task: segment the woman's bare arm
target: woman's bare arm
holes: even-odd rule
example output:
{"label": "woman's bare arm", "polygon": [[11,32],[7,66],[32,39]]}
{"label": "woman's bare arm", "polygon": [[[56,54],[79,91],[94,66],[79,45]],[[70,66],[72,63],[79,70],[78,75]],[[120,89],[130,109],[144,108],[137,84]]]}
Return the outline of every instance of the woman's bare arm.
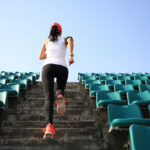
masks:
{"label": "woman's bare arm", "polygon": [[69,65],[73,64],[74,62],[73,56],[70,55],[71,54],[73,54],[73,50],[74,46],[73,44],[73,40],[70,36],[68,39],[67,37],[67,41],[69,48],[69,59],[68,62],[69,60]]}
{"label": "woman's bare arm", "polygon": [[38,57],[40,60],[45,59],[47,58],[47,54],[45,53],[46,49],[45,44],[47,41],[47,39],[45,39],[42,45],[42,46],[39,57]]}

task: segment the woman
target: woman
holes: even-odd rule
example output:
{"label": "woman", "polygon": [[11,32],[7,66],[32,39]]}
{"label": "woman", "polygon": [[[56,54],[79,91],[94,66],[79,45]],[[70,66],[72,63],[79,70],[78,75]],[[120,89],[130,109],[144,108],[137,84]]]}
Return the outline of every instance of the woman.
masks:
{"label": "woman", "polygon": [[73,50],[73,37],[61,38],[62,31],[62,27],[57,23],[53,23],[53,24],[50,29],[50,33],[47,39],[44,40],[40,53],[39,58],[40,60],[45,59],[42,70],[42,84],[45,96],[45,105],[44,105],[46,124],[46,128],[43,129],[44,135],[43,139],[47,137],[53,137],[55,133],[55,129],[53,125],[53,115],[54,95],[54,80],[55,76],[57,78],[57,82],[56,93],[57,98],[56,102],[57,106],[57,112],[58,114],[62,114],[64,113],[66,109],[65,104],[66,101],[64,95],[64,90],[67,82],[68,76],[68,69],[65,61],[66,49],[68,44],[69,48],[69,64],[70,66],[73,62],[74,64],[73,55],[74,57]]}

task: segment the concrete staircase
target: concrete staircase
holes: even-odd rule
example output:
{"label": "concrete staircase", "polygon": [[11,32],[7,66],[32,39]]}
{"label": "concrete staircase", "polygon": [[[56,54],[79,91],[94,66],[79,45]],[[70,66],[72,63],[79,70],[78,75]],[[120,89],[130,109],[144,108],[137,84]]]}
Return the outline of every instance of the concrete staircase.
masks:
{"label": "concrete staircase", "polygon": [[3,121],[1,125],[0,140],[0,149],[9,150],[49,150],[69,150],[67,149],[75,150],[79,149],[84,150],[108,150],[108,145],[105,141],[101,127],[92,108],[89,103],[88,96],[84,88],[78,83],[67,83],[65,92],[65,96],[67,101],[66,103],[67,111],[62,115],[58,115],[56,111],[56,105],[55,103],[54,120],[54,127],[59,129],[57,130],[54,139],[47,139],[43,140],[43,134],[42,129],[45,128],[44,101],[45,101],[44,96],[43,90],[41,82],[37,82],[32,88],[31,90],[27,90],[26,95],[25,93],[25,98],[20,98],[19,101],[15,109],[7,109],[7,113],[8,115],[7,120]]}

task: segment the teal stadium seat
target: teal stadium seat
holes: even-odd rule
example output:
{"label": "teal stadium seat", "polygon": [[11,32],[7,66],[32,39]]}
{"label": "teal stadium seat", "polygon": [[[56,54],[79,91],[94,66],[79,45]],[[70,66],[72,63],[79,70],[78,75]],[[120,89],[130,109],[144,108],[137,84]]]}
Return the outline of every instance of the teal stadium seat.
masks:
{"label": "teal stadium seat", "polygon": [[6,78],[2,78],[4,79],[0,79],[0,85],[5,84],[6,84],[6,80],[7,82]]}
{"label": "teal stadium seat", "polygon": [[134,104],[130,105],[119,106],[119,105],[110,104],[107,106],[108,118],[108,124],[110,128],[109,127],[109,132],[111,132],[113,130],[120,130],[128,128],[130,125],[135,124],[146,125],[150,125],[150,119],[146,119],[142,117],[142,114],[138,105]]}
{"label": "teal stadium seat", "polygon": [[7,83],[10,83],[11,81],[11,80],[15,79],[15,76],[13,75],[8,75],[7,78]]}
{"label": "teal stadium seat", "polygon": [[121,80],[106,80],[105,83],[107,85],[112,86],[116,84],[122,84]]}
{"label": "teal stadium seat", "polygon": [[0,91],[0,107],[2,107],[6,108],[7,105],[8,93],[7,91]]}
{"label": "teal stadium seat", "polygon": [[85,89],[89,89],[89,86],[93,84],[101,84],[101,81],[99,80],[86,80],[85,83]]}
{"label": "teal stadium seat", "polygon": [[101,79],[99,78],[103,76],[108,76],[104,73],[97,73],[94,75],[97,80]]}
{"label": "teal stadium seat", "polygon": [[28,85],[28,80],[25,78],[21,79],[15,79],[11,81],[11,83],[15,84],[13,83],[20,84],[20,88],[23,89],[27,89]]}
{"label": "teal stadium seat", "polygon": [[145,84],[148,85],[150,85],[150,80],[145,80]]}
{"label": "teal stadium seat", "polygon": [[143,92],[147,90],[149,90],[150,92],[150,85],[146,85],[142,84],[138,86],[139,90],[139,92]]}
{"label": "teal stadium seat", "polygon": [[91,77],[92,75],[92,73],[81,73],[77,74],[79,75],[79,80],[82,81],[83,77]]}
{"label": "teal stadium seat", "polygon": [[114,90],[115,92],[124,93],[131,91],[134,91],[134,87],[133,86],[129,84],[128,85],[124,85],[116,84],[118,85],[114,85]]}
{"label": "teal stadium seat", "polygon": [[9,74],[8,73],[4,71],[1,71],[1,76],[5,76]]}
{"label": "teal stadium seat", "polygon": [[100,79],[98,80],[105,80],[103,81],[108,80],[113,80],[113,77],[109,76],[102,76],[98,78]]}
{"label": "teal stadium seat", "polygon": [[123,80],[123,81],[127,80],[131,80],[131,77],[129,76],[119,76],[118,75],[117,80]]}
{"label": "teal stadium seat", "polygon": [[138,80],[138,79],[142,81],[148,80],[148,77],[146,76],[135,76],[135,79],[133,80]]}
{"label": "teal stadium seat", "polygon": [[27,79],[28,84],[33,84],[33,76],[31,75],[25,75],[18,78],[21,79]]}
{"label": "teal stadium seat", "polygon": [[123,105],[127,104],[127,101],[121,99],[121,97],[120,93],[116,92],[106,92],[108,93],[104,92],[97,92],[96,95],[96,107],[99,108],[106,106],[109,104],[114,104]]}
{"label": "teal stadium seat", "polygon": [[132,84],[133,86],[137,86],[141,84],[142,84],[141,80],[125,80],[125,84]]}
{"label": "teal stadium seat", "polygon": [[148,106],[149,114],[150,117],[150,103]]}
{"label": "teal stadium seat", "polygon": [[0,86],[0,91],[7,91],[8,92],[8,96],[19,96],[20,94],[20,84],[4,84]]}
{"label": "teal stadium seat", "polygon": [[137,104],[141,106],[145,106],[149,104],[150,104],[150,92],[148,91],[141,92],[137,93],[132,91],[133,92],[128,92],[127,95],[128,104]]}
{"label": "teal stadium seat", "polygon": [[82,84],[86,83],[85,82],[85,81],[92,80],[96,80],[95,76],[88,77],[86,76],[82,78]]}
{"label": "teal stadium seat", "polygon": [[99,92],[110,92],[109,86],[107,85],[93,84],[89,86],[89,96],[92,97],[96,97],[96,93]]}
{"label": "teal stadium seat", "polygon": [[130,126],[129,130],[130,140],[131,150],[150,150],[150,127],[142,125],[138,125],[134,124]]}

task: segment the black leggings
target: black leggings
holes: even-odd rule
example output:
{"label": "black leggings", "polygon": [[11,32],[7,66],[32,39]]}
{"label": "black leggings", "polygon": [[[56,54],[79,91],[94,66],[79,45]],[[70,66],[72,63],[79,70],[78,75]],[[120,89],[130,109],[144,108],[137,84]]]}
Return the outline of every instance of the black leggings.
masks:
{"label": "black leggings", "polygon": [[50,64],[46,64],[42,69],[42,84],[45,96],[45,103],[44,107],[45,113],[45,118],[46,124],[50,123],[53,124],[53,113],[54,97],[54,79],[56,76],[57,80],[56,95],[60,94],[64,95],[64,89],[65,89],[68,77],[68,68],[65,67],[61,65]]}

